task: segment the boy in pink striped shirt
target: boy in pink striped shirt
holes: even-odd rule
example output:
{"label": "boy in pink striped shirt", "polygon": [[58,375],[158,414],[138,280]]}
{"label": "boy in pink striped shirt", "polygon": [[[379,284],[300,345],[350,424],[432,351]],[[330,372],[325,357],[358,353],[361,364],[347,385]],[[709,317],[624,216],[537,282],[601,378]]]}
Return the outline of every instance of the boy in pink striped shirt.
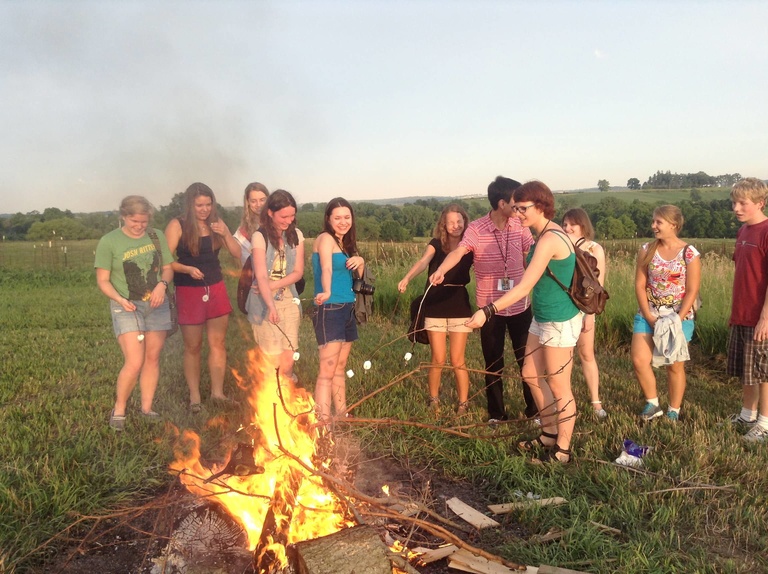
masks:
{"label": "boy in pink striped shirt", "polygon": [[[476,302],[478,309],[491,303],[513,287],[523,275],[525,257],[533,242],[531,232],[522,226],[519,219],[514,216],[512,194],[521,184],[514,180],[499,176],[488,186],[488,197],[492,210],[486,215],[470,223],[459,246],[449,254],[429,279],[434,284],[442,283],[446,272],[456,265],[467,252],[474,253],[474,267],[476,279]],[[480,330],[482,349],[485,361],[485,379],[489,421],[501,421],[509,419],[504,404],[502,373],[504,366],[504,349],[506,333],[510,336],[518,367],[522,368],[528,332],[531,321],[530,299],[526,298],[493,316]],[[535,417],[538,411],[528,386],[523,382],[523,389],[526,406],[525,415],[529,418]]]}

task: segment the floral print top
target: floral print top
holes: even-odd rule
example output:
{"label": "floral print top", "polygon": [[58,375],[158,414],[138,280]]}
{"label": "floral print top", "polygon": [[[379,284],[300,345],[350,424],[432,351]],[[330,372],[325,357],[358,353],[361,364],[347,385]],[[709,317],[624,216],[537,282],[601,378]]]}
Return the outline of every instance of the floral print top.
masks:
{"label": "floral print top", "polygon": [[[646,289],[646,293],[652,312],[657,315],[660,307],[672,307],[677,313],[685,295],[687,264],[701,253],[692,245],[687,245],[678,252],[675,258],[669,261],[662,258],[657,251],[648,266],[648,279]],[[694,317],[694,312],[692,308],[684,319],[691,321]],[[647,249],[649,244],[645,244],[643,249]]]}

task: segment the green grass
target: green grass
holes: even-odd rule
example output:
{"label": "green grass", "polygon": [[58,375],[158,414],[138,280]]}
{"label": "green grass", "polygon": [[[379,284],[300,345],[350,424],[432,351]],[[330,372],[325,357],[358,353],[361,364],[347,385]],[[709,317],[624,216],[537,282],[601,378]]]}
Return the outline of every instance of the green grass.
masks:
{"label": "green grass", "polygon": [[[639,190],[618,189],[607,192],[593,191],[584,191],[559,193],[555,196],[557,200],[566,200],[570,205],[577,206],[598,203],[606,197],[614,197],[631,204],[635,200],[651,203],[662,202],[669,204],[678,204],[682,201],[691,199],[690,189],[663,190],[659,189]],[[698,188],[702,201],[722,200],[730,197],[730,188]]]}
{"label": "green grass", "polygon": [[[724,379],[722,357],[732,278],[730,261],[713,250],[704,258],[703,289],[705,305],[700,314],[681,422],[638,425],[636,414],[643,404],[627,351],[631,318],[635,311],[632,256],[611,255],[608,287],[612,298],[597,327],[602,395],[609,418],[601,423],[590,416],[587,389],[577,366],[572,380],[580,412],[574,443],[576,463],[564,468],[537,468],[510,451],[511,440],[502,428],[482,429],[496,438],[459,438],[424,428],[380,425],[355,430],[365,447],[471,482],[486,493],[489,503],[511,501],[515,490],[568,498],[567,505],[527,510],[501,519],[517,527],[482,534],[479,541],[510,560],[531,564],[548,564],[592,572],[664,572],[739,573],[768,571],[765,525],[768,521],[768,445],[744,446],[736,431],[716,424],[739,406],[740,388]],[[123,361],[111,330],[106,299],[98,292],[89,262],[77,268],[58,271],[3,266],[0,283],[0,501],[0,571],[4,554],[7,571],[43,571],[57,547],[40,545],[82,516],[97,514],[153,496],[175,479],[167,472],[176,432],[172,426],[152,426],[137,420],[138,390],[135,394],[126,432],[119,436],[107,427],[107,417],[114,400],[114,379]],[[402,358],[412,345],[402,338],[410,298],[423,287],[423,274],[405,296],[397,294],[396,283],[422,251],[420,245],[388,247],[367,244],[362,247],[377,276],[377,316],[362,329],[349,361],[356,374],[347,384],[350,404],[429,359],[428,348],[418,345],[409,365]],[[222,413],[206,405],[205,416],[194,418],[186,412],[187,393],[181,370],[181,338],[175,334],[163,354],[161,382],[155,405],[179,429],[190,428],[201,434],[205,458],[221,457],[226,438],[238,426],[240,413]],[[358,416],[432,422],[425,403],[426,371],[420,370],[357,408]],[[246,372],[246,351],[252,347],[252,334],[243,314],[234,313],[227,339],[231,368]],[[310,321],[305,316],[301,328],[301,358],[295,370],[310,389],[317,371],[317,355]],[[641,473],[608,464],[619,455],[624,437],[654,447]],[[506,373],[509,410],[514,414],[523,410],[518,376],[512,368]],[[482,422],[485,402],[479,374],[472,374],[472,422]],[[534,544],[527,539],[555,527],[567,531],[561,542]],[[482,368],[478,336],[471,336],[467,354],[469,368]],[[441,390],[446,406],[455,403],[454,379],[446,372]],[[532,430],[523,422],[513,422],[506,433],[516,436]],[[603,534],[591,521],[622,530],[620,535]],[[447,407],[438,423],[449,426],[454,422]],[[233,375],[227,375],[227,392],[238,393]],[[659,390],[665,404],[664,373],[659,373]],[[236,270],[230,267],[229,288],[233,295]],[[205,421],[216,414],[219,425],[205,426]],[[374,367],[366,373],[361,364],[370,359]]]}

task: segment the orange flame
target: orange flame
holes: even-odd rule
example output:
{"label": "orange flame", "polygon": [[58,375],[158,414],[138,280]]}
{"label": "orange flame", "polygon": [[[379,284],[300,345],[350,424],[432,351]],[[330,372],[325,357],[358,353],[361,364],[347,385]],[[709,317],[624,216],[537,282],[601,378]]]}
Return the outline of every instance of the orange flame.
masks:
{"label": "orange flame", "polygon": [[[254,465],[244,471],[245,476],[227,475],[213,476],[226,467],[228,463],[208,469],[200,461],[200,437],[193,431],[185,430],[177,446],[172,470],[180,473],[180,479],[190,492],[206,497],[214,497],[246,531],[250,549],[270,550],[282,566],[286,566],[284,542],[289,543],[325,536],[352,525],[338,501],[318,478],[280,451],[280,445],[310,468],[324,467],[328,462],[317,463],[316,443],[319,435],[312,397],[303,389],[296,388],[290,379],[277,376],[267,362],[258,360],[258,351],[249,351],[249,363],[247,379],[235,374],[241,388],[249,392],[248,401],[251,407],[251,419],[248,429],[254,449]],[[258,544],[271,506],[275,524],[287,526],[278,543],[272,533]]]}

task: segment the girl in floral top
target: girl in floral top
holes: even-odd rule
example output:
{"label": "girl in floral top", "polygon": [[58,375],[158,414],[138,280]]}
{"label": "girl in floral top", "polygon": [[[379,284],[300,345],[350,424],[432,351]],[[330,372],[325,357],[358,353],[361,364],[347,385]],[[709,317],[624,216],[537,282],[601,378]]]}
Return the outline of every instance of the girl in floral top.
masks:
{"label": "girl in floral top", "polygon": [[[654,209],[651,227],[656,240],[642,246],[638,253],[636,271],[635,290],[639,308],[634,320],[631,352],[635,373],[645,396],[647,403],[640,416],[647,421],[663,415],[658,399],[655,375],[651,364],[654,348],[653,334],[656,323],[662,314],[673,312],[679,316],[685,340],[690,342],[694,328],[694,304],[698,298],[700,279],[700,253],[693,247],[677,236],[685,222],[680,209],[672,205],[665,205]],[[667,417],[675,422],[678,418],[686,384],[684,360],[666,366],[668,383],[669,403]]]}

